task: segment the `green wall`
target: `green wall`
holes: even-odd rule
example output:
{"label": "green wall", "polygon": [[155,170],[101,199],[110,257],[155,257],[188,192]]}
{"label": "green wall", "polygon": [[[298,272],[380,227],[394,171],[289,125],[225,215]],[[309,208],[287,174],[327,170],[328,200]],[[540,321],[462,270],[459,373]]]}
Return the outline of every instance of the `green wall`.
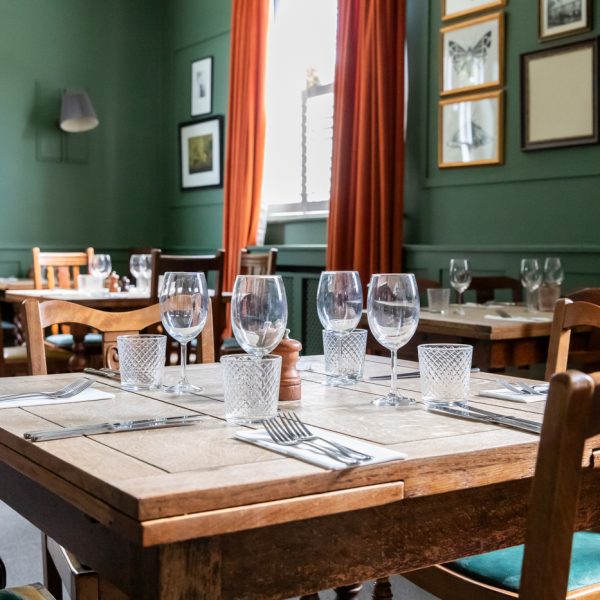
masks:
{"label": "green wall", "polygon": [[[162,223],[156,216],[161,201],[159,159],[162,105],[161,100],[162,58],[161,3],[155,0],[0,0],[0,275],[25,274],[31,263],[31,246],[39,245],[46,249],[80,249],[89,245],[114,253],[118,263],[130,246],[159,244],[162,236]],[[69,135],[70,157],[83,162],[59,162],[61,138],[53,120],[58,118],[60,89],[81,86],[89,91],[101,124],[93,132]]]}
{"label": "green wall", "polygon": [[597,230],[600,213],[600,145],[526,152],[520,150],[520,85],[519,58],[522,53],[562,44],[597,35],[599,14],[596,10],[593,32],[550,43],[539,43],[537,35],[537,1],[508,0],[506,8],[505,162],[502,166],[471,167],[456,169],[438,169],[437,164],[437,130],[439,39],[441,20],[440,0],[409,0],[408,30],[409,36],[410,103],[408,117],[406,181],[406,267],[424,275],[445,277],[449,257],[458,254],[470,256],[477,272],[517,275],[521,256],[563,256],[567,271],[566,288],[600,283],[600,247]]}

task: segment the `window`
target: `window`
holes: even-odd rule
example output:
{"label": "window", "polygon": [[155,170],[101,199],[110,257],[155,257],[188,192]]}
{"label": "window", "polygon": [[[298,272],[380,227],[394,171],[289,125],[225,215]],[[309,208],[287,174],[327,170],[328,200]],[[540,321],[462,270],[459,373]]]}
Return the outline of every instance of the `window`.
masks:
{"label": "window", "polygon": [[337,0],[276,0],[272,14],[268,48],[266,96],[267,123],[262,201],[267,208],[269,218],[283,218],[298,215],[324,215],[328,213],[331,182],[331,161],[333,118],[333,86],[336,52]]}

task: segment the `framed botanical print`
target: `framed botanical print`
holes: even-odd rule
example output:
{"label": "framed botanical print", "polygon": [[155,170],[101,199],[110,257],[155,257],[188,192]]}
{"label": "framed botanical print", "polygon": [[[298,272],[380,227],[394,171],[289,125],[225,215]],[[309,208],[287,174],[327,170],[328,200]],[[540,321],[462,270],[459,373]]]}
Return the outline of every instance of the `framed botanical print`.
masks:
{"label": "framed botanical print", "polygon": [[522,149],[531,150],[597,143],[599,139],[598,124],[598,38],[525,54],[521,56],[521,105]]}
{"label": "framed botanical print", "polygon": [[503,160],[503,91],[496,91],[483,94],[465,96],[441,100],[439,105],[438,140],[438,164],[440,168],[501,164]]}
{"label": "framed botanical print", "polygon": [[539,0],[539,36],[541,41],[545,41],[561,37],[572,35],[590,30],[591,28],[591,12],[592,4],[591,0]]}
{"label": "framed botanical print", "polygon": [[499,7],[506,6],[506,0],[442,0],[442,20],[448,20]]}
{"label": "framed botanical print", "polygon": [[213,57],[207,57],[193,62],[191,66],[191,116],[197,116],[212,113],[212,107]]}
{"label": "framed botanical print", "polygon": [[441,84],[441,96],[459,93],[486,89],[502,86],[504,77],[504,16],[501,12],[452,25],[441,29]]}
{"label": "framed botanical print", "polygon": [[181,189],[189,189],[222,187],[223,161],[223,116],[216,116],[179,125],[180,160],[181,174]]}

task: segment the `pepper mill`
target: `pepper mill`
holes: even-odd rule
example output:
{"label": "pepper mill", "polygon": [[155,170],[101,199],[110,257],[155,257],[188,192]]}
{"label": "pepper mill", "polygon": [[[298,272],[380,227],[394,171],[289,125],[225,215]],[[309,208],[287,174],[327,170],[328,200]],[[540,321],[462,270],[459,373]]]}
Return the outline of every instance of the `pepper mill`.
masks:
{"label": "pepper mill", "polygon": [[118,275],[114,270],[108,278],[108,291],[111,292],[118,292],[120,291],[119,282],[119,277]]}
{"label": "pepper mill", "polygon": [[290,329],[286,329],[283,339],[278,346],[271,353],[282,356],[282,362],[280,383],[279,396],[279,401],[297,401],[301,399],[301,379],[296,369],[296,366],[302,346],[300,342],[289,338]]}

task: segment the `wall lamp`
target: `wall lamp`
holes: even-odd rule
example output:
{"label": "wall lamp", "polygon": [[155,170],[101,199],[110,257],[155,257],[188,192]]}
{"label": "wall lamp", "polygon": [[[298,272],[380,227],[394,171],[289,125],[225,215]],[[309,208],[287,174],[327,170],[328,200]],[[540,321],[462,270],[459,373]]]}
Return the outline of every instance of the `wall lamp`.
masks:
{"label": "wall lamp", "polygon": [[62,96],[62,100],[59,127],[64,131],[73,133],[89,131],[98,126],[99,121],[91,101],[87,93],[82,90],[66,90]]}

